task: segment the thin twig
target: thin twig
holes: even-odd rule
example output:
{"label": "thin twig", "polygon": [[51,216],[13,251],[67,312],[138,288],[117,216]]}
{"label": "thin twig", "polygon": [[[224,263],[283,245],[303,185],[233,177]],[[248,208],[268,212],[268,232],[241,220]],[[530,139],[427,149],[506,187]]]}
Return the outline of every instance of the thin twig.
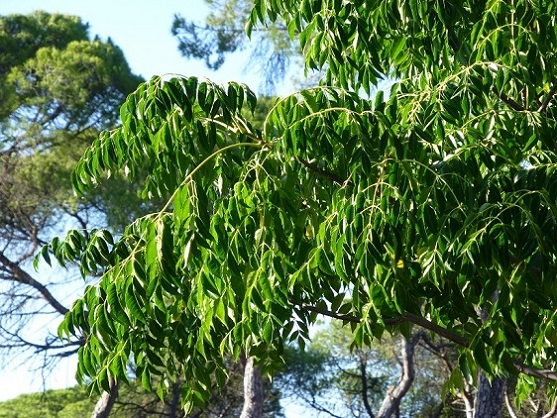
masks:
{"label": "thin twig", "polygon": [[555,80],[549,92],[542,103],[539,109],[538,108],[538,112],[543,113],[545,112],[550,102],[554,96],[557,91],[557,80]]}
{"label": "thin twig", "polygon": [[518,418],[512,405],[509,398],[507,391],[505,389],[504,398],[505,402],[508,412],[511,417],[512,418]]}

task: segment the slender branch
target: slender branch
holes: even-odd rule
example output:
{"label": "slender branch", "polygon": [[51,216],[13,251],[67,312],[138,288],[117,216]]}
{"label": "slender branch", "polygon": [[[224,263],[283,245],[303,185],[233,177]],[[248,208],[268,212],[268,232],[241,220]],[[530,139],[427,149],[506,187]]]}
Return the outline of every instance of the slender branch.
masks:
{"label": "slender branch", "polygon": [[506,95],[506,94],[499,91],[496,87],[492,87],[492,91],[506,104],[511,108],[514,110],[519,111],[525,111],[526,109],[521,105],[511,98]]}
{"label": "slender branch", "polygon": [[550,102],[554,96],[557,91],[557,80],[555,80],[549,92],[542,103],[538,110],[538,112],[542,113],[545,112]]}
{"label": "slender branch", "polygon": [[367,371],[366,363],[365,359],[360,357],[360,368],[362,387],[362,392],[361,390],[364,405],[365,409],[368,414],[370,418],[375,418],[371,406],[369,402],[368,390]]}
{"label": "slender branch", "polygon": [[[347,180],[343,179],[335,174],[325,171],[306,161],[298,157],[297,158],[298,162],[299,162],[307,168],[316,173],[324,177],[333,182],[342,185],[347,184]],[[352,182],[348,181],[348,183],[350,185],[352,185]]]}
{"label": "slender branch", "polygon": [[512,418],[518,418],[514,409],[515,408],[513,408],[508,395],[508,393],[505,389],[504,396],[504,398],[507,409],[508,412],[511,417]]}
{"label": "slender branch", "polygon": [[0,348],[10,349],[15,348],[34,348],[36,353],[51,350],[62,350],[71,347],[77,347],[76,349],[55,354],[58,357],[65,357],[70,355],[77,351],[78,348],[86,344],[84,337],[80,337],[76,340],[67,342],[60,344],[55,344],[54,341],[59,341],[58,337],[45,338],[45,344],[37,344],[23,338],[17,331],[13,332],[4,327],[0,327],[1,332],[10,337],[10,339],[17,342],[9,344],[0,344]]}
{"label": "slender branch", "polygon": [[[409,322],[431,331],[455,343],[465,347],[469,347],[469,341],[465,338],[417,315],[406,312],[397,318],[384,318],[383,321],[385,325],[392,326],[398,325],[404,322]],[[355,316],[343,314],[339,314],[331,311],[306,304],[299,305],[304,309],[313,312],[337,319],[345,321],[357,323],[361,322],[361,318]]]}
{"label": "slender branch", "polygon": [[420,316],[411,313],[405,312],[402,316],[405,320],[421,327],[429,330],[455,343],[464,347],[468,347],[469,343],[468,339],[436,324],[431,322]]}
{"label": "slender branch", "polygon": [[[406,312],[397,318],[383,318],[384,325],[392,326],[400,324],[404,322],[409,322],[419,326],[447,339],[463,347],[467,348],[471,345],[468,339],[436,324],[424,318],[414,314]],[[557,381],[557,372],[551,370],[538,368],[527,366],[518,360],[513,362],[518,371],[524,374],[534,377],[553,381]],[[317,307],[304,303],[295,303],[303,309],[333,318],[349,322],[358,323],[362,322],[361,318],[351,315],[341,314]]]}
{"label": "slender branch", "polygon": [[308,311],[317,313],[322,315],[341,320],[349,322],[357,323],[362,322],[360,318],[355,316],[344,314],[340,314],[324,309],[319,308],[302,302],[299,306],[304,309]]}

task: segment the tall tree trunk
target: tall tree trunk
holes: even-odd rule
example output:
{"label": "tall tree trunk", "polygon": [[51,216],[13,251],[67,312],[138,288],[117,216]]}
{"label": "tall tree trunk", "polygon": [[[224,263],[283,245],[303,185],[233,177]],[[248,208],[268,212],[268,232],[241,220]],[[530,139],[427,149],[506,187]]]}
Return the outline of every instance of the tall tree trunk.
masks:
{"label": "tall tree trunk", "polygon": [[479,378],[478,389],[475,400],[474,413],[474,418],[501,418],[504,405],[504,395],[506,387],[506,379],[494,378],[491,383],[488,381],[483,372],[480,372]]}
{"label": "tall tree trunk", "polygon": [[244,370],[244,403],[242,412],[240,418],[261,418],[263,410],[263,389],[260,370],[259,367],[254,366],[253,358],[246,358],[246,362]]}
{"label": "tall tree trunk", "polygon": [[119,384],[112,379],[110,379],[110,392],[103,392],[101,396],[96,404],[94,409],[91,415],[91,418],[108,418],[116,400],[118,396]]}
{"label": "tall tree trunk", "polygon": [[399,409],[400,403],[410,388],[415,378],[414,359],[414,350],[415,346],[421,337],[421,333],[415,333],[410,341],[403,337],[402,339],[401,362],[402,371],[401,372],[400,380],[397,386],[387,392],[376,418],[388,418],[396,415]]}
{"label": "tall tree trunk", "polygon": [[[493,378],[490,384],[483,371],[480,370],[478,381],[478,388],[475,399],[474,406],[474,418],[499,418],[502,416],[502,412],[504,405],[504,396],[506,388],[506,379],[497,378]],[[485,308],[478,313],[484,324],[487,320],[488,316],[488,310]],[[499,290],[497,287],[490,299],[495,302],[499,299]]]}
{"label": "tall tree trunk", "polygon": [[181,406],[181,382],[177,381],[172,384],[171,393],[171,397],[168,403],[168,418],[180,418],[184,417],[184,412]]}

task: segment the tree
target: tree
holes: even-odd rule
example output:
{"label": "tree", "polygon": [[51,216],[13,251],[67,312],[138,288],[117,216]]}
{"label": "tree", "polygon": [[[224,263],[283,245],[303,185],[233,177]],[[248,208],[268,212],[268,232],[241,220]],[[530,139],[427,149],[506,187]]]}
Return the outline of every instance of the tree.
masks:
{"label": "tree", "polygon": [[301,405],[325,417],[367,416],[372,417],[392,416],[387,410],[394,409],[399,416],[424,417],[432,417],[442,404],[441,399],[442,385],[448,375],[430,351],[423,348],[422,338],[426,338],[425,333],[419,331],[413,335],[408,344],[404,338],[384,336],[378,344],[374,343],[371,347],[362,347],[351,350],[352,336],[349,327],[341,327],[336,322],[323,326],[319,326],[305,352],[293,347],[286,351],[285,368],[277,375],[276,380],[284,398]]}
{"label": "tree", "polygon": [[94,405],[87,397],[87,392],[82,388],[75,387],[59,390],[48,390],[41,393],[37,393],[21,395],[8,401],[0,403],[0,417],[5,418],[41,418],[45,417],[62,418],[70,418],[78,416],[83,416],[91,411]]}
{"label": "tree", "polygon": [[[178,363],[187,382],[182,388],[188,405],[200,404],[210,396],[211,381],[225,381],[224,357],[245,352],[267,373],[275,369],[287,341],[305,342],[315,312],[350,322],[355,346],[368,345],[388,328],[408,336],[409,324],[420,326],[461,346],[458,364],[448,380],[454,386],[481,381],[476,414],[488,403],[491,410],[502,409],[489,394],[489,379],[518,375],[519,398],[535,387],[534,376],[556,380],[554,340],[555,280],[557,248],[555,146],[556,32],[552,2],[423,2],[311,1],[270,2],[255,0],[249,27],[283,18],[292,37],[297,36],[307,67],[327,70],[323,85],[282,98],[270,111],[262,131],[253,128],[240,113],[244,106],[255,109],[256,97],[246,86],[231,83],[223,87],[191,78],[153,78],[130,95],[121,110],[122,127],[101,135],[79,162],[72,178],[75,191],[86,193],[109,171],[126,170],[136,179],[137,167],[148,165],[145,196],[171,195],[161,208],[132,222],[119,237],[102,230],[88,237],[78,230],[45,248],[63,262],[77,258],[83,272],[103,271],[100,283],[89,286],[60,327],[62,336],[85,331],[88,340],[80,352],[79,378],[91,378],[94,388],[107,389],[110,376],[125,380],[124,367],[132,356],[146,387],[160,373],[172,380]],[[360,97],[385,76],[398,78],[388,95],[378,94],[373,101]]]}
{"label": "tree", "polygon": [[131,73],[121,50],[109,40],[89,39],[87,26],[77,17],[37,12],[32,14],[0,16],[0,44],[2,48],[0,59],[0,292],[2,299],[0,314],[0,346],[4,351],[40,353],[50,352],[59,356],[71,355],[83,341],[78,338],[60,345],[52,329],[37,331],[36,321],[60,318],[66,313],[67,275],[51,278],[50,273],[32,274],[30,261],[38,248],[60,233],[68,222],[83,228],[107,224],[103,219],[111,200],[106,193],[93,195],[87,200],[75,198],[71,189],[69,175],[78,158],[101,130],[114,127],[118,121],[117,109],[127,96],[142,80]]}
{"label": "tree", "polygon": [[256,66],[264,76],[264,88],[266,92],[273,93],[276,87],[276,83],[282,81],[289,69],[292,60],[299,57],[296,49],[289,36],[283,21],[274,22],[259,33],[251,41],[246,37],[244,28],[252,6],[250,1],[244,0],[227,0],[223,1],[205,1],[210,10],[203,26],[180,15],[175,15],[172,27],[172,33],[178,40],[178,49],[184,57],[203,60],[208,68],[212,70],[217,70],[224,64],[227,55],[247,48],[251,48],[251,56],[246,66]]}

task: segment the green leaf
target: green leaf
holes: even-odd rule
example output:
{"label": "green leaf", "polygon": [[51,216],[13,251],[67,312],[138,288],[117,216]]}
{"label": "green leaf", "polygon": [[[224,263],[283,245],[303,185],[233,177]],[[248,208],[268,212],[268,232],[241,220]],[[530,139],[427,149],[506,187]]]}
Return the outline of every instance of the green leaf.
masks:
{"label": "green leaf", "polygon": [[141,323],[145,323],[146,319],[143,310],[136,297],[134,288],[130,285],[125,291],[124,298],[125,304],[125,308],[128,313],[128,318],[134,318]]}
{"label": "green leaf", "polygon": [[494,372],[490,361],[488,357],[485,345],[479,342],[473,347],[474,358],[478,363],[481,368],[490,374]]}

